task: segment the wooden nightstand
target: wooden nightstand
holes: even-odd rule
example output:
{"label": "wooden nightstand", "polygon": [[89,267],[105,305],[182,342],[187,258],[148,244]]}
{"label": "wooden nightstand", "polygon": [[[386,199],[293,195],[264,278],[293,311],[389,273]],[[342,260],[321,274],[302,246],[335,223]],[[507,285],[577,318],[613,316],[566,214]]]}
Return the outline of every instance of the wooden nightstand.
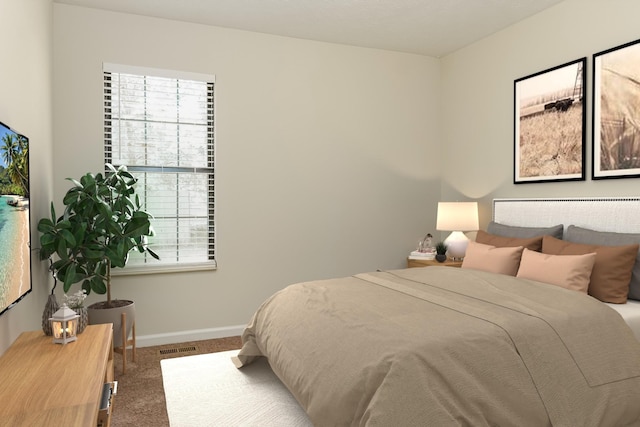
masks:
{"label": "wooden nightstand", "polygon": [[439,262],[435,260],[421,260],[411,259],[407,258],[407,267],[410,268],[416,267],[437,266],[444,266],[455,267],[459,268],[462,264],[462,261],[455,261],[448,259],[443,262]]}

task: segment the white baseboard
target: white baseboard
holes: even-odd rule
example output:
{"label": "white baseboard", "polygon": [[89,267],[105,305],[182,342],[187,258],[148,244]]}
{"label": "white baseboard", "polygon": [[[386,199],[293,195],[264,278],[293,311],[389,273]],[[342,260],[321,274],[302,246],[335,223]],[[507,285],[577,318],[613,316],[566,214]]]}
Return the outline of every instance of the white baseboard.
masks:
{"label": "white baseboard", "polygon": [[234,326],[194,330],[183,331],[159,334],[136,336],[136,347],[144,347],[178,343],[192,341],[196,341],[228,337],[241,335],[246,325],[238,325]]}

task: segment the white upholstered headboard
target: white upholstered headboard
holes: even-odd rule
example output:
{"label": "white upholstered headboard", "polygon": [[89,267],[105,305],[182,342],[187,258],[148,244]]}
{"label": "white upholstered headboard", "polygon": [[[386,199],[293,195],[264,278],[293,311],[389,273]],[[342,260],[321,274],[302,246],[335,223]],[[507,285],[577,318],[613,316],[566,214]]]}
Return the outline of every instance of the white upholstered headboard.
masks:
{"label": "white upholstered headboard", "polygon": [[598,198],[575,198],[499,199],[493,199],[493,221],[508,225],[534,227],[546,227],[561,224],[566,228],[570,225],[574,225],[599,231],[606,231],[632,233],[640,233],[640,197],[622,197],[618,198],[600,197]]}

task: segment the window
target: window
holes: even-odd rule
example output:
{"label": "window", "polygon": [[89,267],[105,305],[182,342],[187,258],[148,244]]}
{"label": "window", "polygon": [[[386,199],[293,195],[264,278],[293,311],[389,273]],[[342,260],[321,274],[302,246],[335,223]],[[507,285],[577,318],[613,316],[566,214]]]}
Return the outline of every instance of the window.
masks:
{"label": "window", "polygon": [[149,245],[160,257],[160,262],[147,255],[132,251],[127,268],[123,272],[135,272],[215,268],[214,183],[214,77],[195,74],[109,64],[104,64],[104,146],[105,162],[115,166],[126,165],[129,171],[138,178],[137,191],[146,210],[155,217],[152,223],[156,235],[149,240]]}

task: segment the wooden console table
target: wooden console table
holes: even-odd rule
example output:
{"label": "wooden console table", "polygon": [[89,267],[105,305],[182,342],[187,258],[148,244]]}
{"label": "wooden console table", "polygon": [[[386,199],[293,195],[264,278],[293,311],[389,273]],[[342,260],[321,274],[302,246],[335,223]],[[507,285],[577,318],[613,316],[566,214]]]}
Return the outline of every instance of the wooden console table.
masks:
{"label": "wooden console table", "polygon": [[64,345],[54,344],[51,336],[44,335],[42,331],[23,332],[0,358],[0,426],[93,426],[110,424],[110,413],[99,413],[104,384],[113,382],[114,372],[113,361],[112,324],[90,325],[78,336],[77,341]]}

